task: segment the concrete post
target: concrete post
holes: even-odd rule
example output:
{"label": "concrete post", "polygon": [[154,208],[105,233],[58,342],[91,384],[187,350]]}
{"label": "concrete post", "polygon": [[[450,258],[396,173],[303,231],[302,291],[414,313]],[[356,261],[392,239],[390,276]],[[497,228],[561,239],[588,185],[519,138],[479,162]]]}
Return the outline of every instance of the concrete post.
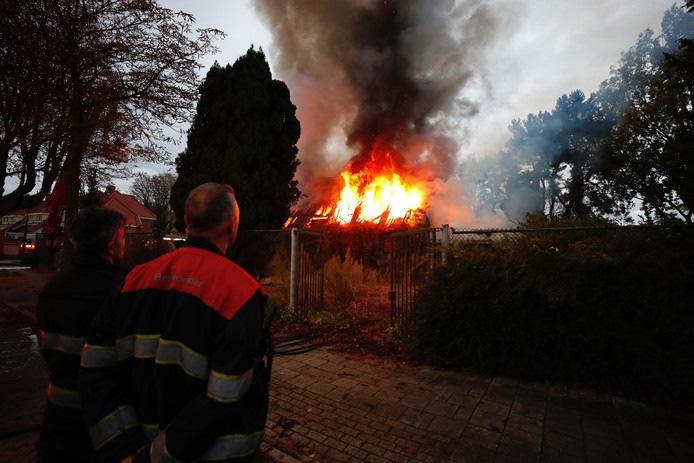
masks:
{"label": "concrete post", "polygon": [[290,311],[296,312],[298,304],[299,262],[299,230],[296,228],[291,228],[291,244],[290,267],[290,283],[289,306]]}
{"label": "concrete post", "polygon": [[450,237],[449,232],[450,228],[449,224],[444,224],[442,228],[442,264],[445,265],[447,264],[447,260],[448,248],[450,244]]}

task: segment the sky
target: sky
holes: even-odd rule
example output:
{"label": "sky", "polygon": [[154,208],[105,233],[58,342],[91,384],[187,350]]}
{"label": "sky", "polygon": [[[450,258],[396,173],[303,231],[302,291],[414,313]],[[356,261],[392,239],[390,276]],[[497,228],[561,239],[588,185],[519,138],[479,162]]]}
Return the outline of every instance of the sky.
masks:
{"label": "sky", "polygon": [[[509,136],[507,128],[513,118],[524,118],[528,113],[551,109],[558,97],[575,89],[581,89],[587,94],[597,89],[601,81],[607,78],[610,66],[618,63],[621,52],[632,45],[640,32],[649,27],[659,32],[662,13],[673,4],[672,0],[495,0],[492,4],[499,12],[498,31],[485,49],[486,54],[480,63],[474,85],[467,88],[468,95],[478,102],[480,111],[467,121],[465,134],[461,133],[459,157],[478,156],[491,156],[498,152]],[[223,30],[227,37],[217,42],[219,53],[204,58],[200,72],[202,77],[215,60],[223,64],[232,63],[252,45],[262,47],[268,57],[274,77],[282,80],[283,76],[272,63],[277,52],[272,36],[250,0],[160,0],[160,4],[173,9],[186,11],[196,16],[197,27],[211,27]],[[172,170],[172,166],[141,163],[134,169],[150,173]],[[185,145],[185,137],[180,144],[168,146],[172,161]],[[122,192],[129,188],[129,180],[120,180],[115,183]]]}

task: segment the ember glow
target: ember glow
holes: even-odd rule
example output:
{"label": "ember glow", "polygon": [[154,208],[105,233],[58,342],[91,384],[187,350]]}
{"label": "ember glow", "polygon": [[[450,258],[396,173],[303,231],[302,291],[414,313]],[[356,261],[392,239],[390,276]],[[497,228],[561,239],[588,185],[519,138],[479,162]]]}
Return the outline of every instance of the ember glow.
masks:
{"label": "ember glow", "polygon": [[424,192],[417,184],[405,184],[400,175],[394,172],[373,176],[366,171],[361,171],[355,173],[343,172],[341,176],[345,184],[340,194],[340,198],[335,207],[334,220],[341,224],[345,224],[362,222],[389,223],[395,221],[408,221],[413,213],[423,207]]}
{"label": "ember glow", "polygon": [[[309,212],[310,216],[306,223],[306,228],[314,228],[321,225],[332,225],[347,226],[361,224],[368,224],[382,226],[407,226],[416,225],[424,215],[426,204],[426,190],[421,182],[401,169],[397,168],[393,156],[387,151],[373,149],[367,161],[357,165],[350,163],[336,180],[334,197],[320,198],[317,208]],[[292,217],[287,221],[286,226],[293,226],[297,224],[297,217]]]}

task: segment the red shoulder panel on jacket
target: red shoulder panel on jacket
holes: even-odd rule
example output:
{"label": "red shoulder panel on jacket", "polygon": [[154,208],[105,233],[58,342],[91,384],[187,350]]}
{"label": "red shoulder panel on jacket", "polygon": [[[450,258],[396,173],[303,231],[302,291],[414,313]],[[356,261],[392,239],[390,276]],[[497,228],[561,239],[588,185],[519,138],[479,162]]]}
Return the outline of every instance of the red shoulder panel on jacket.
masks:
{"label": "red shoulder panel on jacket", "polygon": [[227,319],[231,319],[244,304],[259,290],[264,293],[259,283],[240,267],[225,257],[209,251],[192,247],[184,247],[136,267],[127,276],[122,292],[132,292],[148,289],[169,290],[187,293],[197,298]]}

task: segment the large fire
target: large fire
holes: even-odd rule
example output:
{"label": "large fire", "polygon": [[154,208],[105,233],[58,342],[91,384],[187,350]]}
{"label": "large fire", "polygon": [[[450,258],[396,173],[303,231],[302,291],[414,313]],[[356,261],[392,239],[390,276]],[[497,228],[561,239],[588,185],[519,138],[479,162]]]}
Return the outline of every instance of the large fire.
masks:
{"label": "large fire", "polygon": [[341,224],[364,222],[381,222],[406,221],[410,219],[412,213],[423,208],[424,194],[421,188],[416,184],[406,184],[398,173],[392,172],[374,176],[365,171],[355,173],[343,172],[341,176],[344,182],[344,186],[341,191],[340,198],[335,207],[334,220]]}
{"label": "large fire", "polygon": [[[384,226],[403,225],[413,225],[421,220],[426,203],[426,190],[421,182],[397,168],[389,152],[378,153],[374,149],[368,161],[356,168],[350,163],[340,175],[341,188],[338,196],[321,204],[308,220],[306,227],[311,228],[321,224],[335,224],[343,226],[358,224],[372,224]],[[291,217],[285,225],[290,227],[296,223],[297,217]]]}

